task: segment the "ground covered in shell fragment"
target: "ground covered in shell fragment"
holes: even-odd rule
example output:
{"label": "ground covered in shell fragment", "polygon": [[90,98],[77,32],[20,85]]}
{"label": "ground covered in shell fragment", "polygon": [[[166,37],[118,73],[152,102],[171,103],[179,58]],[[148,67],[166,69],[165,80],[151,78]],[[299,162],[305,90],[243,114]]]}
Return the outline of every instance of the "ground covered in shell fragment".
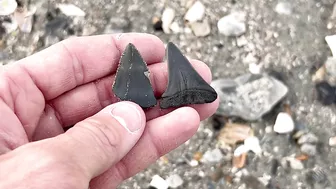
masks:
{"label": "ground covered in shell fragment", "polygon": [[[263,0],[247,1],[200,0],[195,11],[189,11],[194,1],[186,0],[177,1],[103,0],[82,1],[44,0],[29,0],[30,5],[39,7],[34,14],[32,32],[24,33],[16,30],[6,35],[4,27],[0,27],[0,63],[6,64],[34,53],[72,35],[85,35],[122,32],[148,32],[158,36],[166,43],[171,40],[181,49],[184,55],[204,61],[209,65],[215,79],[233,79],[250,72],[268,72],[288,86],[288,94],[284,101],[291,104],[289,113],[294,116],[290,120],[287,111],[281,123],[292,124],[292,120],[303,132],[287,134],[277,134],[272,129],[279,112],[284,110],[282,104],[275,106],[273,110],[259,120],[250,122],[217,118],[216,129],[210,120],[204,121],[195,136],[185,144],[158,161],[146,170],[138,174],[121,185],[119,189],[139,189],[148,188],[155,174],[162,177],[163,182],[173,183],[181,189],[215,189],[219,188],[236,189],[278,189],[317,189],[336,188],[336,167],[335,163],[336,149],[329,146],[329,137],[336,136],[336,106],[332,103],[336,96],[328,92],[330,84],[317,85],[320,91],[328,91],[323,94],[316,93],[314,79],[315,74],[331,55],[330,51],[325,41],[325,36],[336,33],[335,21],[334,0],[301,0],[293,1],[277,0],[267,1]],[[258,138],[262,152],[258,155],[250,150],[247,154],[245,149],[233,155],[232,150],[220,148],[218,142],[219,138],[223,141],[242,144],[244,139],[251,137],[251,128],[254,136]],[[65,2],[74,4],[85,12],[85,16],[67,16],[56,10],[52,5]],[[231,125],[224,130],[219,130],[223,122],[233,121],[235,125]],[[318,97],[331,97],[323,103],[318,102]],[[241,169],[233,169],[233,158],[237,166],[244,165]],[[235,132],[236,139],[222,132]],[[165,15],[164,23],[159,23],[164,11]],[[8,18],[1,18],[0,20],[8,25]],[[188,11],[187,23],[183,19]],[[309,156],[302,154],[302,150],[309,153]],[[311,134],[318,138],[318,142],[313,138]],[[238,123],[246,126],[235,126]],[[156,31],[151,22],[155,23]],[[331,144],[336,144],[334,138]],[[78,15],[83,14],[78,10]],[[230,148],[236,149],[237,145]]]}

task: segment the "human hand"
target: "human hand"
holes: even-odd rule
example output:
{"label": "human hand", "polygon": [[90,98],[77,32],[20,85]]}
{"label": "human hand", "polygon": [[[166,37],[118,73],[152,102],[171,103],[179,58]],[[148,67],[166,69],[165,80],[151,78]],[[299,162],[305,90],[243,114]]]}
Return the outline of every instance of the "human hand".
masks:
{"label": "human hand", "polygon": [[[137,48],[149,66],[151,82],[156,96],[160,97],[167,85],[167,64],[162,62],[165,52],[163,43],[156,37],[146,34],[124,34],[120,35],[107,35],[87,37],[71,38],[15,63],[3,66],[0,75],[0,188],[8,189],[25,188],[43,189],[47,188],[68,189],[95,189],[116,188],[121,182],[137,173],[156,161],[160,157],[187,141],[197,130],[200,122],[214,113],[218,105],[218,99],[212,103],[179,108],[162,110],[157,106],[145,111],[132,102],[118,102],[111,89],[121,53],[129,42],[133,43]],[[208,67],[200,61],[192,60],[193,66],[207,82],[211,82],[211,73]],[[64,128],[73,125],[75,126],[65,132]]]}

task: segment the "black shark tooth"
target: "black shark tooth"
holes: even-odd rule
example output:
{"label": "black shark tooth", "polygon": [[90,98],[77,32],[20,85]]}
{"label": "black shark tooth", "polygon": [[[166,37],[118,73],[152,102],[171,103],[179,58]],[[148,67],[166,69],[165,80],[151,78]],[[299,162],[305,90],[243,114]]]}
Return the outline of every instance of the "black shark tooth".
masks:
{"label": "black shark tooth", "polygon": [[115,81],[113,85],[112,89],[116,96],[122,100],[135,102],[136,103],[143,108],[147,108],[155,106],[157,102],[149,79],[149,71],[145,62],[136,48],[131,42],[126,48],[121,57],[119,66],[116,75]]}
{"label": "black shark tooth", "polygon": [[217,94],[215,90],[200,76],[187,59],[178,48],[170,41],[167,46],[168,66],[168,72],[169,76],[168,81],[168,86],[166,90],[162,96],[162,99],[160,103],[160,107],[164,109],[171,107],[179,107],[184,105],[195,104],[211,103],[217,99]]}

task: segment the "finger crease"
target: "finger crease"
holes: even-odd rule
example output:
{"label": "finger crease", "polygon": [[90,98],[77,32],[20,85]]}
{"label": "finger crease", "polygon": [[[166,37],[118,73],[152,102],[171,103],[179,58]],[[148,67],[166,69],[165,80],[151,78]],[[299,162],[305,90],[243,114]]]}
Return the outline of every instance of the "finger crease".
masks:
{"label": "finger crease", "polygon": [[100,94],[97,84],[97,82],[92,82],[95,88],[96,94],[99,102],[100,108],[100,109],[104,108],[103,102],[101,101],[103,101]]}
{"label": "finger crease", "polygon": [[74,77],[76,82],[76,86],[77,86],[84,83],[85,82],[85,78],[84,65],[80,62],[78,57],[77,57],[76,53],[72,53],[67,46],[63,40],[62,42],[61,40],[60,45],[61,43],[64,49],[68,54],[68,56],[70,56],[72,60],[72,68]]}
{"label": "finger crease", "polygon": [[69,125],[65,125],[62,118],[61,114],[57,109],[52,102],[49,102],[47,103],[51,109],[54,113],[56,118],[60,125],[62,125],[63,128]]}
{"label": "finger crease", "polygon": [[[161,145],[163,144],[159,141],[161,140],[155,141],[154,142],[154,138],[153,136],[149,131],[148,135],[149,133],[150,143],[151,141],[153,148],[154,146],[154,151],[153,155],[154,154],[156,158],[163,156],[165,154],[164,151],[165,153],[164,145]],[[163,150],[160,150],[161,149]]]}

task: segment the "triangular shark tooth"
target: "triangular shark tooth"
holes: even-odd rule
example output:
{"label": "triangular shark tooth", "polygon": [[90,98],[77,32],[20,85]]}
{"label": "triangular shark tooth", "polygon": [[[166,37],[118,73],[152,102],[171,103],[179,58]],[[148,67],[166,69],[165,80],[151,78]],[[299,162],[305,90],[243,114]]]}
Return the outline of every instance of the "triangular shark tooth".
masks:
{"label": "triangular shark tooth", "polygon": [[161,108],[178,107],[185,105],[193,104],[197,104],[210,103],[217,99],[217,94],[215,90],[202,78],[192,66],[188,60],[176,46],[170,41],[167,46],[168,66],[168,75],[169,73],[167,90],[163,93],[162,98],[160,105]]}
{"label": "triangular shark tooth", "polygon": [[157,101],[154,95],[153,89],[150,82],[149,75],[149,71],[145,62],[136,48],[132,43],[129,43],[125,49],[120,59],[120,63],[118,68],[113,86],[112,85],[112,90],[116,96],[125,101],[131,101],[136,103],[143,108],[147,108],[152,107],[156,105]]}

